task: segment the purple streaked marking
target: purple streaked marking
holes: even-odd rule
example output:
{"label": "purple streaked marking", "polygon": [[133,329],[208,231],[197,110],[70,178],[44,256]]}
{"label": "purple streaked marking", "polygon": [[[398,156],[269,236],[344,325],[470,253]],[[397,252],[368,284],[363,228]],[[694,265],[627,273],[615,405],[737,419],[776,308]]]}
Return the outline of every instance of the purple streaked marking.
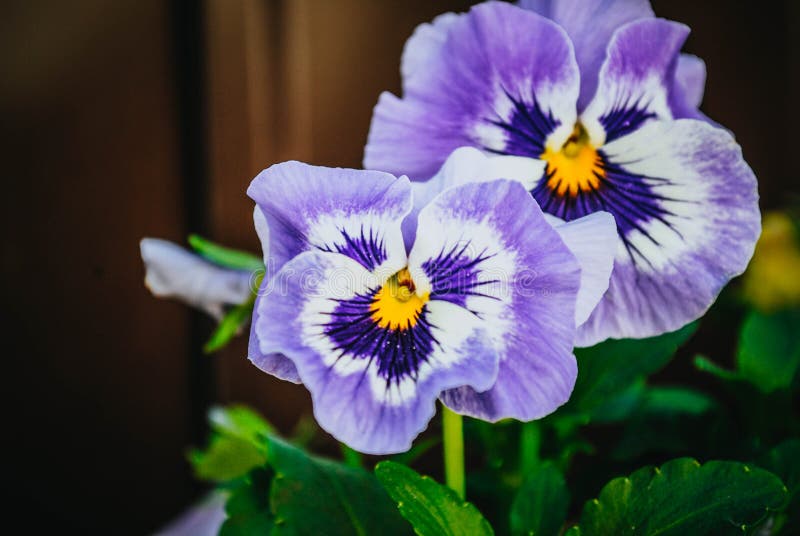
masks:
{"label": "purple streaked marking", "polygon": [[438,342],[431,332],[432,325],[426,318],[427,311],[425,305],[413,324],[404,329],[394,329],[380,326],[378,319],[374,318],[375,312],[372,306],[378,290],[373,290],[369,294],[356,296],[350,299],[339,301],[335,310],[330,313],[331,320],[324,325],[326,335],[332,340],[339,355],[336,359],[367,359],[371,362],[377,359],[378,367],[378,375],[386,380],[387,388],[392,381],[399,382],[407,376],[417,381],[420,365],[428,360]]}

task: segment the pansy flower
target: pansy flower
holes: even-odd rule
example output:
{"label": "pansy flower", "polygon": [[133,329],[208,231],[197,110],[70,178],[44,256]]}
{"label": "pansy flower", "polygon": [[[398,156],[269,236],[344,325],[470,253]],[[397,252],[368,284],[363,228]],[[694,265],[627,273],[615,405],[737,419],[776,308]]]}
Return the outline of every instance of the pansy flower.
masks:
{"label": "pansy flower", "polygon": [[[414,204],[410,180],[383,172],[325,168],[290,162],[272,166],[254,179],[248,191],[268,224],[259,232],[271,257],[268,265],[278,271],[266,275],[255,306],[249,358],[262,370],[302,383],[310,390],[317,422],[339,440],[362,452],[382,454],[404,451],[433,416],[439,396],[452,410],[492,421],[507,417],[528,420],[545,416],[567,400],[576,379],[576,363],[572,353],[577,310],[591,309],[604,289],[579,295],[582,267],[563,237],[571,231],[554,229],[517,180],[472,182],[428,195],[425,204]],[[519,159],[510,158],[490,163],[496,170],[482,169],[482,175],[516,176]],[[442,174],[472,172],[458,151],[443,168]],[[597,239],[614,238],[613,221],[609,215],[592,229],[606,229]],[[610,256],[594,270],[610,272]],[[448,176],[441,183],[456,182]]]}
{"label": "pansy flower", "polygon": [[146,269],[145,284],[156,297],[175,298],[204,311],[218,320],[222,318],[227,307],[242,304],[251,296],[254,277],[252,271],[232,269],[217,265],[199,256],[172,242],[156,238],[143,238],[140,243],[140,251]]}
{"label": "pansy flower", "polygon": [[406,44],[402,63],[403,99],[384,92],[376,106],[365,155],[365,167],[407,174],[414,180],[428,180],[456,147],[471,146],[487,154],[524,156],[539,167],[523,182],[542,210],[557,221],[572,221],[601,210],[612,213],[616,221],[615,267],[607,293],[578,334],[578,344],[589,345],[609,337],[645,337],[673,330],[702,315],[724,285],[745,269],[760,229],[756,181],[731,134],[709,122],[698,110],[705,77],[703,62],[679,52],[690,30],[682,24],[654,18],[647,0],[526,1],[520,6],[495,2],[480,4],[464,15],[446,14],[420,27]]}

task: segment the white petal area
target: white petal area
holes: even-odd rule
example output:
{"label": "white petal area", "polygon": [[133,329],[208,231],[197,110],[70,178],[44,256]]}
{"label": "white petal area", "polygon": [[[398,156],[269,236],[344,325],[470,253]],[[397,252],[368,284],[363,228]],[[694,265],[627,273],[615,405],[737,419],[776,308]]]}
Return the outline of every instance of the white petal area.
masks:
{"label": "white petal area", "polygon": [[[428,181],[412,184],[415,195],[415,206],[419,203],[426,204],[437,194],[448,188],[474,182],[486,182],[498,179],[514,180],[521,183],[527,191],[532,189],[544,171],[546,163],[541,160],[518,156],[489,156],[474,147],[461,147],[451,153],[438,173]],[[416,196],[417,192],[427,193],[427,195]],[[423,198],[418,201],[416,197]]]}
{"label": "white petal area", "polygon": [[245,302],[251,294],[251,280],[252,276],[249,272],[222,268],[207,261],[174,243],[165,240],[153,238],[143,238],[140,244],[141,255],[146,269],[145,284],[155,296],[176,298],[209,314],[218,319],[222,317],[225,305],[235,305]]}
{"label": "white petal area", "polygon": [[443,402],[460,413],[491,421],[507,418],[528,420],[545,416],[566,401],[574,384],[576,371],[572,353],[575,334],[575,305],[579,289],[580,267],[575,257],[558,234],[545,219],[533,198],[517,181],[501,180],[470,183],[445,190],[420,212],[418,232],[409,256],[409,270],[420,294],[430,293],[431,300],[447,301],[477,316],[483,323],[487,334],[499,354],[500,364],[497,381],[489,390],[479,393],[474,389],[464,388],[444,393]]}
{"label": "white petal area", "polygon": [[515,156],[487,156],[484,152],[472,147],[461,147],[451,153],[439,171],[430,180],[412,183],[413,209],[403,222],[403,233],[408,250],[416,233],[418,215],[420,210],[427,205],[440,193],[450,188],[474,182],[485,182],[501,179],[513,180],[522,184],[526,190],[531,190],[544,172],[546,163],[537,159]]}
{"label": "white petal area", "polygon": [[[490,344],[483,343],[477,346],[473,341],[477,337],[487,339],[488,335],[484,330],[484,323],[476,316],[463,308],[448,302],[439,300],[431,300],[426,307],[427,314],[426,318],[433,327],[432,332],[437,342],[429,359],[420,367],[420,378],[425,379],[435,373],[445,373],[453,378],[447,381],[448,388],[455,386],[469,385],[480,392],[489,389],[495,382],[497,375],[497,357],[493,350],[488,348]],[[474,370],[470,373],[462,372],[458,373],[454,369],[470,362],[474,368],[477,364],[482,370],[481,374]],[[469,357],[482,354],[488,357],[477,362]]]}
{"label": "white petal area", "polygon": [[644,123],[654,120],[668,120],[674,117],[670,104],[670,98],[680,50],[689,33],[689,28],[682,24],[662,19],[645,19],[626,24],[614,33],[608,48],[606,57],[599,74],[597,92],[581,115],[580,120],[588,133],[592,143],[596,147],[634,130]]}
{"label": "white petal area", "polygon": [[[269,226],[263,212],[257,204],[254,208],[254,212],[253,216],[255,229],[262,248],[263,259],[265,267],[269,267]],[[269,269],[268,272],[272,273]]]}
{"label": "white petal area", "polygon": [[570,222],[557,224],[554,227],[577,260],[581,268],[581,284],[578,294],[575,313],[576,326],[583,324],[597,305],[607,290],[619,241],[616,224],[612,215],[607,212],[598,212]]}
{"label": "white petal area", "polygon": [[384,271],[400,270],[405,264],[405,252],[401,229],[402,220],[411,209],[411,185],[406,177],[396,177],[383,172],[313,166],[292,161],[273,165],[259,174],[248,187],[248,194],[258,205],[266,219],[269,229],[269,261],[266,265],[272,273],[300,253],[307,250],[335,251],[351,257],[370,270],[382,265]]}
{"label": "white petal area", "polygon": [[636,228],[630,228],[617,248],[614,267],[608,291],[588,320],[578,331],[578,341],[586,346],[608,338],[644,338],[675,330],[703,315],[729,280],[743,272],[751,257],[761,229],[756,177],[742,157],[741,149],[727,131],[697,120],[682,119],[676,121],[648,123],[634,133],[614,141],[604,148],[609,161],[621,163],[627,173],[640,176],[649,189],[651,211],[658,208],[660,216],[639,221]]}
{"label": "white petal area", "polygon": [[[500,353],[504,352],[507,341],[506,336],[516,327],[513,315],[509,313],[512,306],[518,274],[526,269],[520,265],[516,251],[506,245],[506,240],[489,220],[489,216],[481,214],[481,220],[450,217],[432,204],[420,213],[420,228],[409,257],[409,270],[420,294],[436,293],[436,281],[431,279],[426,272],[425,265],[438,257],[441,253],[465,251],[460,255],[451,255],[457,259],[473,263],[479,258],[485,259],[475,264],[475,281],[471,282],[469,274],[455,274],[454,288],[466,283],[477,291],[464,297],[464,306],[467,310],[475,312],[483,319]],[[450,257],[444,262],[452,262]]]}

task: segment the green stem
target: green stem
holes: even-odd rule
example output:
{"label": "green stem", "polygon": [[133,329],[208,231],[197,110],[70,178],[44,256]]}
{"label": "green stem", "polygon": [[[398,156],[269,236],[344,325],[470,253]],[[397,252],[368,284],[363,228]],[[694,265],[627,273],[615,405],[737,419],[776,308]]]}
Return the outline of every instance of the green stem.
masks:
{"label": "green stem", "polygon": [[360,468],[363,466],[363,462],[362,455],[358,452],[343,443],[340,443],[341,451],[344,463],[349,466],[354,467]]}
{"label": "green stem", "polygon": [[463,421],[461,415],[455,413],[443,406],[443,446],[446,484],[452,489],[463,499],[466,492],[464,458]]}
{"label": "green stem", "polygon": [[541,430],[538,421],[532,421],[522,424],[520,440],[520,472],[523,478],[534,469],[539,462],[540,458]]}

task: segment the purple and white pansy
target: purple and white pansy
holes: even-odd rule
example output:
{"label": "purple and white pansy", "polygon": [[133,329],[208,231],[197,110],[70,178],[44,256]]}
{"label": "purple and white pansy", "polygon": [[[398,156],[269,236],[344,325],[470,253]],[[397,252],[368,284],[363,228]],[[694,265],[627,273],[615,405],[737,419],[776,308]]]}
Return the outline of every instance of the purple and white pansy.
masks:
{"label": "purple and white pansy", "polygon": [[603,210],[613,214],[619,235],[613,245],[614,269],[607,293],[578,331],[577,344],[590,345],[607,338],[644,337],[674,330],[704,314],[726,282],[746,268],[760,230],[756,180],[731,134],[710,122],[698,110],[706,72],[702,60],[679,53],[690,30],[682,24],[655,18],[647,0],[527,0],[518,6],[497,2],[482,3],[465,14],[447,14],[419,27],[406,45],[402,63],[403,99],[384,92],[375,109],[365,156],[365,168],[408,174],[415,182],[430,179],[453,150],[468,145],[488,155],[508,155],[528,158],[533,168],[522,182],[538,205],[554,222],[572,222]]}
{"label": "purple and white pansy", "polygon": [[[316,420],[329,433],[359,451],[382,454],[405,451],[434,415],[437,397],[455,411],[492,421],[508,417],[529,420],[547,415],[568,399],[578,372],[572,351],[576,328],[576,309],[591,309],[606,288],[612,255],[597,262],[599,291],[580,293],[583,254],[574,254],[560,232],[552,227],[518,180],[458,181],[451,174],[475,173],[473,162],[483,166],[476,180],[517,175],[529,166],[528,160],[511,157],[489,159],[471,150],[454,153],[433,183],[419,186],[420,201],[415,203],[410,180],[383,172],[315,167],[295,162],[274,165],[257,176],[247,191],[267,221],[260,234],[275,271],[265,277],[256,302],[251,336],[250,359],[262,370],[304,384],[311,392]],[[615,240],[613,220],[609,215],[586,233],[600,240]]]}

